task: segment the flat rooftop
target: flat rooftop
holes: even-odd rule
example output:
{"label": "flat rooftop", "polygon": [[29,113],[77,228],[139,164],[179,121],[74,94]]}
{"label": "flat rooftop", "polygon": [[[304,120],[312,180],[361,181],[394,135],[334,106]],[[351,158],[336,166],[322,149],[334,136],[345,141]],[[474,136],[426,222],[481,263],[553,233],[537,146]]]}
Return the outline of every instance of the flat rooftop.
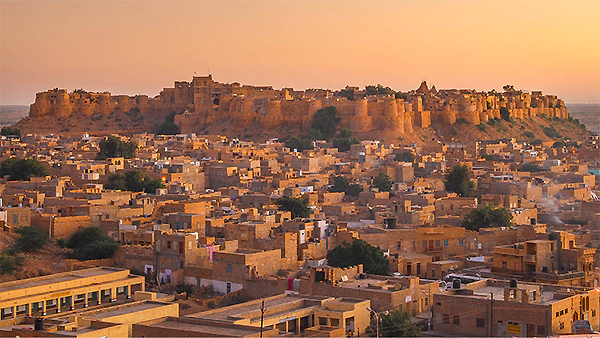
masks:
{"label": "flat rooftop", "polygon": [[[394,292],[400,290],[400,289],[395,289],[395,284],[402,284],[400,280],[407,277],[401,277],[396,280],[392,279],[375,279],[371,278],[361,279],[349,279],[348,281],[339,283],[342,288],[352,288],[364,290],[368,290],[382,292]],[[409,287],[403,285],[402,289],[405,289]],[[376,287],[381,285],[381,288]],[[371,287],[368,286],[371,285]]]}
{"label": "flat rooftop", "polygon": [[[456,294],[453,296],[462,297],[488,299],[492,293],[494,298],[497,301],[504,301],[505,285],[493,283],[491,280],[483,280],[475,283],[468,284],[464,289],[473,290],[473,294]],[[553,285],[542,285],[543,288],[539,295],[539,301],[532,304],[548,305],[564,299],[564,297],[555,298],[554,296],[562,290],[566,291],[568,287],[564,287]],[[541,286],[537,284],[518,283],[518,289],[535,289]],[[449,291],[441,294],[444,295],[450,295]],[[569,296],[568,292],[565,296]]]}
{"label": "flat rooftop", "polygon": [[[474,291],[473,297],[482,298],[482,297],[489,298],[492,292],[495,300],[504,301],[504,287],[496,286],[487,286],[478,289]],[[543,292],[540,296],[540,302],[537,304],[550,304],[558,300],[554,298],[554,292],[549,291],[547,292]]]}
{"label": "flat rooftop", "polygon": [[141,301],[139,302],[127,303],[122,305],[110,307],[102,309],[84,312],[79,315],[89,319],[98,319],[98,320],[142,311],[168,306],[169,304],[151,301]]}
{"label": "flat rooftop", "polygon": [[[285,295],[271,297],[264,299],[266,311],[264,315],[265,319],[288,314],[295,311],[321,305],[321,301],[330,297],[316,296]],[[250,322],[259,321],[261,313],[261,305],[262,299],[209,311],[201,312],[189,315],[188,317],[214,320],[224,322],[234,322],[243,319],[250,319]]]}
{"label": "flat rooftop", "polygon": [[[112,282],[138,278],[143,279],[141,276],[131,275],[130,273],[124,274],[130,270],[108,267],[101,267],[97,268],[80,270],[38,277],[8,282],[0,283],[0,302],[11,301],[17,301],[21,298],[28,298],[49,293],[77,290],[84,287],[103,284],[108,281]],[[105,276],[98,280],[93,277]],[[68,287],[65,283],[69,283]]]}
{"label": "flat rooftop", "polygon": [[0,283],[0,292],[11,291],[46,285],[54,284],[62,282],[104,275],[109,275],[113,273],[127,270],[128,269],[123,269],[108,267],[100,267],[98,268],[79,270],[68,272],[32,278],[15,281]]}
{"label": "flat rooftop", "polygon": [[[287,294],[264,298],[265,306],[264,320],[293,316],[295,312],[312,308],[321,307],[328,308],[327,304],[330,300],[337,304],[344,303],[352,306],[363,301],[358,299],[348,298],[335,298],[323,296],[305,295],[296,295]],[[261,305],[262,299],[226,307],[219,309],[206,311],[188,315],[189,318],[197,318],[228,323],[233,323],[242,320],[249,320],[248,325],[259,325],[261,314]],[[329,311],[347,311],[347,309],[343,310],[336,308],[329,308]],[[328,300],[325,304],[323,300]]]}
{"label": "flat rooftop", "polygon": [[136,325],[141,325],[153,328],[171,329],[182,330],[197,333],[202,333],[207,336],[234,337],[239,337],[253,334],[257,334],[261,331],[259,327],[255,327],[229,324],[225,325],[221,323],[212,322],[203,320],[188,318],[166,317],[160,319],[147,322],[143,322],[138,324],[134,324],[134,333]]}

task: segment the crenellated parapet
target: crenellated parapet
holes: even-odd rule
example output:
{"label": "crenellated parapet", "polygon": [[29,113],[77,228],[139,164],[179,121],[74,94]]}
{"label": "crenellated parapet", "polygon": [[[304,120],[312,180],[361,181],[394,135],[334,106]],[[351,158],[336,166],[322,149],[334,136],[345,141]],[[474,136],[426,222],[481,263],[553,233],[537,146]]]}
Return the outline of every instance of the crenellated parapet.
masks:
{"label": "crenellated parapet", "polygon": [[445,90],[429,89],[424,81],[417,90],[407,92],[370,94],[355,87],[346,87],[344,95],[335,95],[330,90],[312,89],[304,91],[295,91],[291,88],[275,89],[270,86],[250,86],[237,83],[218,83],[210,76],[194,77],[191,82],[176,81],[173,88],[164,88],[157,97],[117,95],[76,90],[70,93],[63,89],[55,89],[37,94],[35,103],[31,105],[30,114],[32,118],[47,116],[63,118],[73,115],[85,117],[97,114],[105,115],[115,112],[127,112],[136,109],[143,114],[150,112],[177,112],[176,122],[183,132],[196,132],[207,124],[227,121],[237,128],[245,128],[256,125],[265,130],[274,130],[280,127],[298,128],[305,132],[311,128],[312,118],[319,109],[329,106],[335,106],[341,119],[340,126],[359,132],[378,130],[394,131],[400,134],[413,133],[414,128],[429,128],[431,124],[451,125],[458,122],[474,124],[487,123],[490,119],[499,118],[508,111],[509,116],[515,119],[521,119],[543,115],[560,118],[568,118],[568,111],[562,100],[553,95],[543,95],[540,91],[525,92],[506,86],[504,92],[478,92],[474,90]]}

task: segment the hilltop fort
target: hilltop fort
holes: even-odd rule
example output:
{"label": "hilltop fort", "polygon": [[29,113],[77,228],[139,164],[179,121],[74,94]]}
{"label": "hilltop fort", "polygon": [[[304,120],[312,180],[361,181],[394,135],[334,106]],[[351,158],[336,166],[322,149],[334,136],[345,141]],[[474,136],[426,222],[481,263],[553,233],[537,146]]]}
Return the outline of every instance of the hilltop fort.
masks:
{"label": "hilltop fort", "polygon": [[341,119],[340,126],[357,132],[386,131],[401,134],[412,134],[415,127],[426,129],[435,124],[450,125],[459,122],[476,125],[494,118],[521,119],[528,117],[543,116],[566,119],[569,115],[563,101],[553,95],[545,95],[540,91],[526,92],[507,85],[502,92],[491,91],[485,92],[468,89],[437,90],[434,86],[430,87],[423,81],[417,89],[406,92],[395,92],[388,87],[370,86],[363,90],[356,87],[350,87],[337,91],[322,89],[310,89],[299,91],[289,88],[275,89],[270,86],[256,86],[217,82],[210,76],[194,77],[191,82],[176,81],[173,88],[165,88],[155,97],[151,98],[145,95],[128,96],[89,92],[80,89],[69,93],[64,89],[55,89],[36,94],[35,103],[31,105],[30,118],[34,120],[44,117],[63,118],[73,117],[96,120],[112,114],[123,114],[139,116],[151,116],[150,120],[155,121],[172,112],[176,112],[175,121],[182,133],[198,132],[208,125],[225,121],[234,128],[245,128],[256,125],[262,129],[273,130],[281,127],[308,130],[314,113],[323,107],[335,106]]}

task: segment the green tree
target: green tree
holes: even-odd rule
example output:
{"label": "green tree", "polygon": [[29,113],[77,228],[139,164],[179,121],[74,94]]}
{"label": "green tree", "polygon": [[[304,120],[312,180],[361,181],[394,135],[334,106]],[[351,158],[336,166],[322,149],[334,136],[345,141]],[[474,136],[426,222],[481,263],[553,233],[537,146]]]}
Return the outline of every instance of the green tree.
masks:
{"label": "green tree", "polygon": [[336,134],[338,124],[342,120],[338,116],[336,107],[332,106],[327,107],[323,108],[316,111],[313,117],[311,128],[320,133],[325,139],[329,139]]}
{"label": "green tree", "polygon": [[373,179],[373,186],[379,190],[380,191],[391,191],[392,187],[393,187],[393,183],[388,175],[384,173],[381,173]]}
{"label": "green tree", "polygon": [[9,175],[9,180],[28,180],[32,177],[41,177],[49,175],[47,167],[36,159],[24,159],[10,158],[3,161],[0,165],[0,175],[4,176]]}
{"label": "green tree", "polygon": [[144,174],[138,170],[125,171],[125,174],[113,174],[108,177],[108,182],[106,185],[106,189],[127,190],[137,192],[155,193],[156,189],[164,187],[161,180],[158,178],[153,178]]}
{"label": "green tree", "polygon": [[178,125],[174,123],[174,117],[178,114],[174,111],[173,111],[168,115],[166,116],[165,120],[161,123],[157,124],[153,129],[154,134],[163,135],[175,135],[180,133],[180,129]]}
{"label": "green tree", "polygon": [[302,218],[308,218],[310,215],[310,210],[308,207],[308,200],[305,198],[296,198],[288,196],[283,196],[275,201],[275,204],[279,206],[279,210],[288,211],[292,212],[292,217],[295,218],[299,217]]}
{"label": "green tree", "polygon": [[513,216],[506,208],[485,204],[475,209],[464,217],[462,224],[467,230],[472,230],[477,231],[481,228],[510,227]]}
{"label": "green tree", "polygon": [[21,133],[20,129],[16,128],[7,127],[3,127],[0,131],[0,135],[5,136],[14,136],[21,137]]}
{"label": "green tree", "polygon": [[296,150],[301,152],[305,150],[310,150],[314,149],[313,143],[311,139],[304,137],[306,138],[301,138],[297,136],[292,136],[286,143],[286,147],[290,148],[291,150],[296,149]]}
{"label": "green tree", "polygon": [[452,170],[445,175],[445,179],[444,183],[446,191],[454,192],[461,196],[465,196],[467,197],[472,195],[474,188],[474,184],[470,179],[470,173],[468,167],[465,165],[457,165],[452,168]]}
{"label": "green tree", "polygon": [[366,95],[386,95],[395,94],[395,91],[389,87],[385,87],[380,84],[376,85],[378,86],[370,85],[365,86]]}
{"label": "green tree", "polygon": [[351,149],[351,145],[360,143],[358,139],[354,137],[353,138],[352,131],[349,129],[341,129],[337,136],[333,141],[333,146],[339,150],[341,152],[345,152],[350,150]]}
{"label": "green tree", "polygon": [[0,255],[0,275],[11,273],[24,263],[22,257],[5,252],[1,252]]}
{"label": "green tree", "polygon": [[118,157],[131,158],[135,156],[135,152],[137,148],[137,144],[133,141],[126,142],[122,141],[117,137],[110,134],[107,138],[103,139],[100,143],[100,150],[97,156],[97,159],[104,159]]}
{"label": "green tree", "polygon": [[105,186],[106,189],[121,190],[128,190],[124,175],[116,173],[115,174],[111,174],[108,178],[108,182]]}
{"label": "green tree", "polygon": [[389,264],[382,251],[378,248],[371,245],[363,240],[358,239],[354,239],[352,243],[344,242],[327,253],[327,261],[328,265],[336,267],[345,267],[363,264],[364,271],[369,274],[384,275],[389,275]]}
{"label": "green tree", "polygon": [[165,121],[155,126],[153,132],[158,135],[175,135],[180,133],[180,129],[178,125],[172,122],[169,122]]}
{"label": "green tree", "polygon": [[399,162],[408,162],[413,163],[415,160],[415,156],[412,152],[408,151],[404,151],[393,154],[395,155],[394,159]]}
{"label": "green tree", "polygon": [[529,162],[531,163],[525,163],[520,166],[519,171],[528,172],[539,172],[543,170],[541,169],[537,163]]}
{"label": "green tree", "polygon": [[421,337],[421,331],[419,327],[411,321],[411,317],[409,313],[396,309],[392,309],[386,314],[380,314],[381,321],[379,327],[379,335],[382,337]]}
{"label": "green tree", "polygon": [[360,192],[363,190],[361,186],[357,184],[350,184],[346,178],[342,176],[336,176],[334,179],[334,183],[332,187],[328,188],[330,192],[343,192],[349,196],[355,196],[353,197],[359,196]]}
{"label": "green tree", "polygon": [[109,258],[113,257],[119,246],[118,242],[107,236],[103,233],[101,228],[97,227],[87,227],[76,232],[69,238],[66,244],[67,248],[72,249],[72,257],[81,261]]}
{"label": "green tree", "polygon": [[354,90],[350,89],[343,89],[338,92],[338,96],[347,98],[349,100],[353,101],[354,99]]}
{"label": "green tree", "polygon": [[50,242],[50,237],[45,233],[33,226],[24,226],[16,229],[15,232],[20,235],[15,247],[17,251],[26,252],[34,252],[42,248],[46,244]]}

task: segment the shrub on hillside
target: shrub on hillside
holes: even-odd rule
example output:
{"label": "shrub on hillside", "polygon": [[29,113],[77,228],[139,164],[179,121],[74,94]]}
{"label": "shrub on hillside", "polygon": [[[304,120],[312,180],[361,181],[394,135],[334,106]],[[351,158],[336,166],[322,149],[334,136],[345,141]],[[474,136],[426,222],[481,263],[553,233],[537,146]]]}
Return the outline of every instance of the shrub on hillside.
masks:
{"label": "shrub on hillside", "polygon": [[78,231],[71,236],[66,243],[66,247],[72,249],[72,257],[81,261],[109,258],[113,257],[119,246],[118,242],[107,236],[103,233],[101,228],[97,227],[88,227]]}

